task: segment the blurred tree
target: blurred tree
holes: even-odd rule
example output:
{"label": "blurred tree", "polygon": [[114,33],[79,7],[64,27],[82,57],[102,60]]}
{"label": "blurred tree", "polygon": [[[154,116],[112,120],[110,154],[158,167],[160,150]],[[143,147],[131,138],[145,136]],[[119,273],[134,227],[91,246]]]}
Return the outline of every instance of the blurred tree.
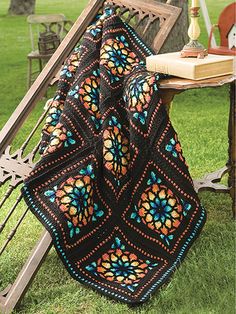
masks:
{"label": "blurred tree", "polygon": [[[187,35],[189,23],[188,18],[188,1],[186,0],[155,0],[156,2],[160,2],[174,6],[178,6],[178,7],[182,8],[182,12],[173,28],[172,28],[171,32],[167,38],[159,53],[163,53],[177,51],[182,50],[183,46],[188,42],[188,35]],[[148,31],[144,37],[143,35],[143,38],[150,46],[153,41],[153,37],[154,38],[159,29],[159,21],[155,21],[152,26],[152,30]],[[141,29],[140,33],[142,33],[142,27],[144,27],[145,26],[141,24]]]}
{"label": "blurred tree", "polygon": [[12,15],[26,15],[33,14],[35,9],[35,1],[37,0],[11,0],[10,5],[8,11],[9,14]]}
{"label": "blurred tree", "polygon": [[160,51],[160,53],[163,53],[177,51],[182,50],[183,46],[189,41],[188,34],[187,35],[189,23],[188,16],[188,1],[186,0],[157,0],[164,3],[168,3],[171,5],[176,6],[182,8],[182,10],[181,14],[163,46]]}

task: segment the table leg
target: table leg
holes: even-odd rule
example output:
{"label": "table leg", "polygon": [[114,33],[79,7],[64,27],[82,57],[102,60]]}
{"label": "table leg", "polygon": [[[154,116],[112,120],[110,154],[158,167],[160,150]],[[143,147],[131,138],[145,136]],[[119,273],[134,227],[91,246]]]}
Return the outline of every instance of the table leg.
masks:
{"label": "table leg", "polygon": [[236,102],[235,95],[236,97],[235,90],[235,81],[230,84],[230,100],[229,121],[228,133],[229,139],[229,158],[227,166],[229,167],[229,178],[228,182],[230,195],[232,199],[232,208],[234,219],[236,216],[236,190],[235,192],[236,186]]}
{"label": "table leg", "polygon": [[164,90],[160,90],[160,96],[162,100],[163,104],[166,108],[168,114],[169,116],[170,112],[171,104],[173,100],[175,95],[180,93],[183,91],[178,91],[170,89],[166,89]]}

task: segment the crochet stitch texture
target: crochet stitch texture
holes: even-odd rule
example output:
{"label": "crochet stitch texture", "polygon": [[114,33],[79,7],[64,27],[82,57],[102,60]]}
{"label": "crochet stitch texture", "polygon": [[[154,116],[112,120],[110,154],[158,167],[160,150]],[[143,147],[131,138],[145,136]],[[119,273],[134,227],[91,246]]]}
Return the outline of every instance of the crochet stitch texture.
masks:
{"label": "crochet stitch texture", "polygon": [[145,68],[145,58],[153,53],[135,33],[133,29],[125,23],[111,11],[105,10],[88,28],[81,43],[66,61],[42,133],[41,151],[42,157],[26,180],[23,189],[25,199],[31,210],[50,233],[55,247],[65,266],[73,278],[113,298],[129,303],[141,303],[148,299],[153,292],[167,281],[184,257],[205,223],[206,214],[195,192],[176,132],[173,128],[160,96],[158,81],[165,75],[147,72]]}

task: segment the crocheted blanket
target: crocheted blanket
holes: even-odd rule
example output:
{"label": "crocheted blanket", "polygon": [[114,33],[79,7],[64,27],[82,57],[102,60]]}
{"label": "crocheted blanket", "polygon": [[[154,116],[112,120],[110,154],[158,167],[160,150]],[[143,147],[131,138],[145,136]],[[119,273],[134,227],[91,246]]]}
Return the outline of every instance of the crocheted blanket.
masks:
{"label": "crocheted blanket", "polygon": [[132,28],[107,9],[89,27],[85,33],[82,41],[66,61],[60,77],[57,91],[52,101],[43,131],[41,146],[42,157],[26,180],[23,189],[25,199],[31,210],[50,233],[55,247],[65,266],[73,278],[113,298],[129,303],[138,303],[146,301],[154,291],[166,282],[184,257],[204,225],[206,214],[194,190],[193,185],[177,135],[173,128],[161,99],[158,82],[164,75],[145,71],[145,58],[153,53],[136,34]]}

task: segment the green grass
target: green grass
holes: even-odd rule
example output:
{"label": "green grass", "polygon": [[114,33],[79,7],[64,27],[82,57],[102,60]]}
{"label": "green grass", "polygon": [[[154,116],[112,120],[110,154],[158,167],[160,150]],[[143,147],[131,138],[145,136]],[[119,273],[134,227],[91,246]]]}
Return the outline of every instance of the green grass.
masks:
{"label": "green grass", "polygon": [[[234,253],[235,246],[234,239],[234,224],[231,218],[231,201],[228,195],[205,192],[200,194],[201,200],[208,212],[208,219],[200,238],[195,242],[186,259],[174,275],[171,282],[154,295],[149,302],[137,308],[131,308],[124,304],[110,300],[83,286],[71,279],[56,254],[54,249],[51,250],[19,308],[20,313],[52,314],[57,313],[69,314],[80,313],[86,314],[101,313],[108,314],[112,313],[189,314],[229,314],[234,313],[235,290]],[[183,93],[176,97],[174,103],[171,114],[172,121],[179,135],[191,173],[194,178],[201,177],[204,173],[212,171],[224,165],[227,159],[228,88],[223,87],[215,89],[196,90]],[[8,17],[6,14],[9,2],[2,0],[0,4],[0,67],[1,71],[0,82],[1,99],[0,116],[0,128],[3,126],[25,93],[26,89],[26,75],[27,65],[26,56],[30,49],[28,30],[25,17]],[[13,281],[41,232],[42,227],[30,213],[12,243],[0,259],[0,290],[4,288],[9,281]],[[64,13],[68,18],[75,20],[87,2],[86,0],[54,1],[37,0],[36,13]],[[212,23],[216,23],[217,17],[224,6],[233,1],[217,0],[207,0]],[[23,135],[31,130],[36,118],[41,113],[43,101],[34,112],[13,146],[17,148],[22,141]],[[20,208],[11,218],[9,224],[0,237],[0,246],[25,207],[23,201]],[[0,211],[0,222],[12,204],[11,200]],[[202,26],[201,41],[206,45],[207,37]],[[0,196],[5,192],[3,187],[0,191]],[[20,192],[16,190],[15,195]]]}

